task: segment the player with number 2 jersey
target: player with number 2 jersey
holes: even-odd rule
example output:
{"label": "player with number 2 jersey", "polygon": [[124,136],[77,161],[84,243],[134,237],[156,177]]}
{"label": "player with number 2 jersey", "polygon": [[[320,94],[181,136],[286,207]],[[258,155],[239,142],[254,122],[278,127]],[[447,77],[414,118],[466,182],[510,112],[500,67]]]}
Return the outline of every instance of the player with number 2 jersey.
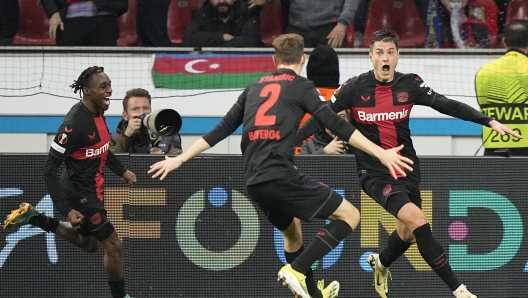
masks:
{"label": "player with number 2 jersey", "polygon": [[[367,139],[351,125],[331,111],[320,95],[312,82],[299,75],[306,58],[302,36],[294,34],[287,34],[274,39],[275,54],[273,60],[278,70],[248,85],[227,114],[217,126],[180,155],[174,158],[168,158],[151,166],[149,173],[154,173],[153,177],[165,178],[169,172],[179,167],[186,161],[216,144],[231,134],[243,123],[243,132],[241,146],[243,157],[243,165],[247,191],[253,201],[257,203],[272,224],[283,233],[286,259],[290,264],[285,266],[279,271],[278,279],[282,281],[299,297],[336,297],[339,291],[339,283],[335,281],[325,288],[324,283],[316,286],[310,266],[328,253],[355,229],[359,221],[359,211],[350,203],[330,188],[299,172],[294,165],[294,145],[296,133],[302,116],[307,112],[311,114],[343,140],[348,140],[349,144],[378,158],[396,177],[395,171],[405,175],[402,167],[412,170],[409,165],[412,161],[398,154],[402,147],[385,150]],[[305,249],[303,245],[300,219],[309,222],[314,218],[331,219],[330,223],[321,229],[312,243]]]}

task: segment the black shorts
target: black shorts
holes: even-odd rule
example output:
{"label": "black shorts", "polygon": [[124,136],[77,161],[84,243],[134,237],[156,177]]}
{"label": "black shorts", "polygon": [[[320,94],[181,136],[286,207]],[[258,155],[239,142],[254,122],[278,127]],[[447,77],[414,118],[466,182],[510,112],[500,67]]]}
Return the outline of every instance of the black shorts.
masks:
{"label": "black shorts", "polygon": [[247,190],[249,195],[260,207],[266,215],[269,221],[280,231],[287,229],[295,217],[309,223],[313,218],[326,219],[337,209],[342,202],[343,198],[326,185],[315,180],[305,175],[300,174],[294,177],[288,178],[283,178],[264,182],[254,185],[248,185]]}
{"label": "black shorts", "polygon": [[74,209],[80,212],[84,217],[83,221],[80,224],[75,226],[80,235],[84,237],[89,236],[94,236],[98,241],[103,241],[109,237],[113,233],[115,229],[114,227],[107,217],[107,212],[104,208],[104,202],[93,196],[87,197],[82,197],[76,196],[73,190],[69,191],[67,183],[61,182],[61,187],[64,197],[68,198],[68,204]]}
{"label": "black shorts", "polygon": [[106,240],[110,235],[114,232],[115,228],[107,217],[107,213],[105,209],[101,210],[93,210],[82,212],[84,219],[80,224],[75,227],[80,235],[84,237],[90,236],[94,236],[97,240],[102,241]]}
{"label": "black shorts", "polygon": [[388,175],[382,175],[366,174],[359,177],[362,190],[373,199],[381,206],[390,213],[396,217],[400,209],[407,203],[413,203],[421,209],[422,201],[419,183],[409,178],[403,178],[395,179]]}

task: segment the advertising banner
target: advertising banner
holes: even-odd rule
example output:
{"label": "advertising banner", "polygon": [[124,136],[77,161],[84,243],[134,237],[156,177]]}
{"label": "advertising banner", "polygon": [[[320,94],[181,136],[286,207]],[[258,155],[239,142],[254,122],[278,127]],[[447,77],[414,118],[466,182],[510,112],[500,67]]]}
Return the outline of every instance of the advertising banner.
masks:
{"label": "advertising banner", "polygon": [[[292,297],[291,293],[276,280],[278,270],[285,262],[282,237],[247,196],[242,175],[242,161],[240,156],[212,156],[204,155],[188,162],[163,181],[150,178],[147,172],[150,165],[161,158],[153,156],[118,156],[139,178],[134,188],[126,188],[110,170],[105,177],[105,205],[111,220],[124,243],[124,260],[127,289],[131,297]],[[524,235],[528,217],[527,191],[528,159],[476,158],[423,158],[421,162],[423,211],[427,214],[435,236],[449,255],[451,266],[461,281],[479,298],[527,297],[528,258],[527,245]],[[30,226],[17,229],[0,230],[0,297],[110,297],[103,263],[103,251],[88,254],[52,234]],[[393,218],[360,190],[353,156],[298,156],[296,162],[299,169],[331,187],[350,201],[361,211],[362,218],[359,227],[333,251],[313,265],[315,277],[328,283],[337,279],[341,284],[340,297],[377,297],[373,285],[373,274],[365,261],[369,254],[384,249],[388,235],[395,229]],[[41,212],[64,219],[53,207],[42,178],[43,155],[0,155],[0,212],[5,216],[21,202],[30,202]],[[417,247],[413,245],[391,268],[393,280],[389,282],[390,297],[452,297],[450,290],[420,257]],[[303,224],[305,245],[309,244],[319,229],[325,224],[324,219]]]}

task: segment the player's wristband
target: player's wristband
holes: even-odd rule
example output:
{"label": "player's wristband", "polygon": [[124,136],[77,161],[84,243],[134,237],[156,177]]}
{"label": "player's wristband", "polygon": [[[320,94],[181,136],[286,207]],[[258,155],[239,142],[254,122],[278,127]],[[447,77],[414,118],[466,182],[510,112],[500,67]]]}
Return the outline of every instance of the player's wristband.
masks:
{"label": "player's wristband", "polygon": [[129,136],[127,136],[124,132],[120,135],[125,139],[129,138]]}

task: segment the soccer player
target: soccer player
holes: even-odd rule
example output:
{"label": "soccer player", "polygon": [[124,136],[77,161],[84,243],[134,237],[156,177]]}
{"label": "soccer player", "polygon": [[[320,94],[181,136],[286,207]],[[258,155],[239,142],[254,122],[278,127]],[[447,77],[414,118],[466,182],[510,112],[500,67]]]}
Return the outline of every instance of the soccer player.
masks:
{"label": "soccer player", "polygon": [[[186,151],[174,158],[167,158],[151,166],[149,173],[163,180],[169,172],[178,168],[185,162],[214,145],[231,134],[243,123],[241,147],[243,155],[243,167],[247,192],[266,214],[268,219],[283,235],[287,261],[292,263],[281,268],[277,277],[298,296],[303,298],[310,297],[306,282],[306,277],[313,263],[327,254],[354,230],[359,222],[360,216],[359,211],[350,203],[328,187],[299,172],[294,165],[293,145],[301,117],[307,112],[311,114],[343,140],[377,158],[396,178],[396,173],[405,176],[404,167],[412,172],[411,160],[398,154],[402,146],[385,150],[368,140],[352,126],[328,108],[312,82],[299,75],[306,60],[303,38],[296,34],[285,34],[276,38],[273,43],[275,50],[273,61],[279,70],[248,85],[227,114],[216,127],[197,141]],[[315,218],[330,219],[331,223],[322,228],[309,246],[304,249],[300,220],[308,222]],[[321,291],[312,292],[313,297],[336,297],[339,290],[339,283],[335,282]]]}
{"label": "soccer player", "polygon": [[[34,207],[27,203],[22,203],[19,209],[13,211],[4,222],[3,228],[16,227],[27,224],[39,227],[48,232],[52,232],[87,252],[94,253],[101,244],[105,252],[104,266],[108,275],[112,298],[129,298],[125,291],[122,255],[122,244],[112,224],[107,217],[104,206],[103,183],[103,166],[107,166],[131,187],[136,181],[136,175],[126,168],[109,149],[110,135],[103,113],[109,108],[112,91],[111,82],[102,67],[93,66],[85,69],[71,86],[75,93],[79,91],[82,98],[67,114],[55,137],[44,165],[44,179],[55,207],[68,219],[69,224],[39,213]],[[57,169],[65,161],[66,167],[59,181]]]}
{"label": "soccer player", "polygon": [[[395,71],[399,58],[398,35],[390,30],[379,30],[374,33],[370,43],[369,55],[374,69],[346,81],[335,93],[329,104],[335,113],[344,109],[351,109],[350,122],[370,140],[386,149],[396,147],[399,143],[404,145],[400,153],[414,162],[413,171],[401,179],[394,180],[379,161],[359,150],[355,150],[359,179],[363,190],[387,211],[395,217],[396,229],[388,238],[387,247],[378,254],[369,255],[368,261],[374,272],[374,282],[375,288],[380,297],[386,298],[388,293],[389,266],[401,256],[413,243],[417,243],[419,251],[422,257],[449,287],[457,298],[475,298],[457,278],[450,267],[447,256],[443,248],[433,236],[430,226],[424,213],[421,209],[420,178],[419,160],[413,147],[409,127],[409,116],[413,105],[422,105],[429,106],[441,113],[487,126],[502,135],[507,133],[519,138],[523,138],[507,127],[463,103],[450,99],[432,90],[417,74],[404,74]],[[311,119],[298,131],[297,144],[317,129],[316,122]]]}

